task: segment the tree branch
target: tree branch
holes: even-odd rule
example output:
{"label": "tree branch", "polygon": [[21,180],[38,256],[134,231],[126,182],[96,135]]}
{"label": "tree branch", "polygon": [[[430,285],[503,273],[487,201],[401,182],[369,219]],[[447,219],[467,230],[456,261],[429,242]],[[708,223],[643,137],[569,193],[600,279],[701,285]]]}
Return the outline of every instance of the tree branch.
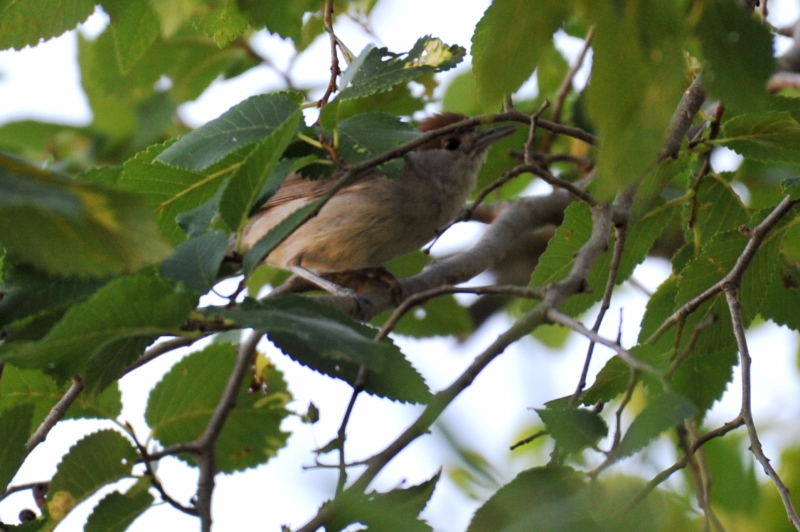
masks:
{"label": "tree branch", "polygon": [[71,386],[61,399],[56,403],[34,433],[28,440],[26,444],[25,451],[26,456],[30,454],[36,446],[45,440],[49,432],[55,425],[59,421],[63,418],[67,410],[78,397],[85,387],[82,378],[75,376]]}
{"label": "tree branch", "polygon": [[747,428],[750,441],[750,450],[761,465],[767,475],[777,488],[789,519],[796,529],[800,531],[800,518],[795,509],[790,496],[789,490],[773,467],[764,453],[753,419],[751,405],[751,359],[746,339],[741,311],[741,304],[738,298],[738,283],[730,282],[725,284],[724,290],[730,313],[737,344],[740,353],[742,382],[742,402],[740,416]]}

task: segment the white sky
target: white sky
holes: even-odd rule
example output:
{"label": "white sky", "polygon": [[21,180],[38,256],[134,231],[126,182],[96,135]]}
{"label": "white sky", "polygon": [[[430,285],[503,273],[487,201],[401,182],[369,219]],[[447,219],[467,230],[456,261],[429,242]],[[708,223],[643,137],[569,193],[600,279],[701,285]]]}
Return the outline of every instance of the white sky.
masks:
{"label": "white sky", "polygon": [[[217,530],[246,529],[279,530],[281,523],[296,527],[305,523],[332,494],[336,476],[331,470],[300,470],[314,461],[312,450],[334,437],[350,394],[348,386],[301,367],[262,341],[261,346],[285,374],[299,412],[312,400],[321,410],[321,422],[311,427],[290,419],[283,427],[293,433],[288,446],[268,465],[239,474],[218,477],[213,510]],[[588,342],[573,335],[565,349],[550,350],[529,337],[520,341],[494,362],[442,416],[442,422],[468,449],[482,453],[496,469],[501,483],[509,482],[517,471],[546,462],[546,452],[529,452],[511,456],[507,447],[538,425],[538,417],[529,408],[539,408],[544,401],[573,392]],[[76,63],[76,37],[72,32],[23,52],[0,52],[0,123],[26,118],[75,124],[89,124],[90,110],[80,88]],[[796,335],[768,323],[751,330],[756,419],[768,422],[762,428],[767,455],[776,459],[778,446],[800,437],[796,421],[800,406]],[[421,438],[385,468],[372,487],[381,491],[426,480],[443,464],[445,472],[424,515],[436,531],[453,532],[464,529],[479,502],[465,497],[446,474],[463,463],[444,445],[442,431],[435,428],[432,435]],[[469,47],[472,31],[489,1],[405,0],[379,3],[374,15],[374,31],[392,51],[407,51],[419,36],[431,33],[449,43]],[[417,341],[397,337],[396,341],[435,391],[448,385],[511,321],[498,315],[464,345],[448,338]],[[382,449],[415,419],[421,407],[399,405],[361,394],[348,429],[348,460],[363,459]],[[270,69],[261,67],[230,81],[216,83],[196,101],[181,107],[182,118],[195,126],[214,118],[250,94],[278,88],[279,80]],[[15,484],[50,479],[62,454],[84,434],[99,427],[95,421],[62,422],[28,460],[14,480]],[[120,419],[131,422],[141,437],[146,437],[143,413],[147,392],[185,350],[161,358],[122,380],[125,409]],[[634,345],[646,296],[625,285],[613,300],[601,334],[616,337],[622,307],[623,345]],[[152,509],[134,523],[132,531],[199,529],[199,521],[165,506]],[[159,472],[166,488],[176,499],[187,502],[196,489],[196,473],[175,459],[162,459]],[[328,74],[328,43],[321,38],[295,67],[293,74],[300,83],[324,84]],[[738,414],[739,377],[723,400],[709,415],[710,424],[719,424]],[[669,274],[667,262],[648,260],[634,276],[652,290]],[[481,226],[469,225],[453,231],[433,251],[442,253],[459,248],[482,231]],[[13,524],[20,509],[34,506],[29,493],[20,493],[0,503],[0,521]],[[371,40],[357,25],[343,20],[336,32],[354,52],[362,49]],[[278,39],[259,35],[253,45],[280,65],[286,61],[287,46]],[[60,532],[78,531],[97,500],[109,491],[109,487],[76,510],[56,529]],[[795,1],[771,2],[774,25],[786,25],[799,15]],[[652,476],[657,469],[633,459],[622,462],[617,470]],[[656,446],[653,456],[658,469],[670,465],[672,456],[668,446]],[[88,34],[97,34],[105,24],[103,13],[96,13],[85,26]],[[611,353],[598,348],[591,376],[599,370]],[[562,49],[577,53],[575,40],[563,40]],[[738,163],[723,156],[716,164],[727,168]],[[491,492],[478,490],[483,498]]]}

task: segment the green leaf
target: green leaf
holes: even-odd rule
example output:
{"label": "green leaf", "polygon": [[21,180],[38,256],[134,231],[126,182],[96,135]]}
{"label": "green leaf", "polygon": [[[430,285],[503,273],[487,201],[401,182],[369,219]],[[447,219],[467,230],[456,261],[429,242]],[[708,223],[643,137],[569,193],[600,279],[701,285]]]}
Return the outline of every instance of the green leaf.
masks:
{"label": "green leaf", "polygon": [[[34,370],[23,370],[8,364],[4,366],[2,378],[0,382],[0,410],[13,407],[22,403],[28,403],[34,406],[31,424],[37,426],[43,421],[52,408],[63,396],[67,390],[68,386],[60,386],[52,379],[40,371]],[[112,386],[96,397],[90,397],[86,394],[81,394],[68,410],[65,417],[69,419],[114,419],[122,412],[121,397],[118,387]]]}
{"label": "green leaf", "polygon": [[[543,286],[563,279],[572,269],[575,259],[575,254],[589,239],[592,229],[592,221],[590,208],[582,202],[574,202],[566,209],[564,220],[541,257],[531,279],[531,286]],[[666,204],[652,210],[640,219],[632,221],[627,230],[625,248],[616,278],[617,284],[624,282],[632,273],[635,267],[644,260],[655,241],[677,213],[678,205]],[[613,240],[609,241],[609,250],[601,255],[593,266],[588,280],[589,290],[573,296],[562,306],[564,311],[573,315],[577,315],[585,311],[602,298],[609,274],[612,255]]]}
{"label": "green leaf", "polygon": [[233,173],[220,199],[219,210],[221,217],[231,231],[237,231],[247,223],[249,213],[256,202],[262,189],[286,148],[294,137],[302,116],[298,108],[281,124],[277,127],[251,151],[240,167]]}
{"label": "green leaf", "polygon": [[177,168],[197,171],[205,169],[211,165],[243,147],[254,143],[271,134],[277,128],[294,117],[298,109],[297,98],[289,93],[275,93],[251,97],[238,104],[216,119],[184,136],[161,153],[156,159]]}
{"label": "green leaf", "polygon": [[635,418],[622,439],[617,450],[617,458],[629,457],[642,449],[662,433],[694,415],[696,410],[690,401],[678,394],[669,391],[650,399],[644,410]]}
{"label": "green leaf", "polygon": [[141,199],[135,194],[101,187],[85,182],[64,179],[11,158],[0,155],[0,241],[9,255],[49,273],[65,275],[99,276],[114,273],[134,271],[160,260],[168,253],[169,248],[156,232],[151,215]]}
{"label": "green leaf", "polygon": [[269,253],[282,242],[284,238],[300,224],[308,215],[316,210],[323,202],[326,198],[322,197],[304,206],[299,208],[276,225],[247,252],[243,260],[242,267],[245,275],[249,275],[257,266],[259,266]]}
{"label": "green leaf", "polygon": [[50,309],[66,309],[68,305],[86,298],[105,284],[109,280],[87,277],[62,277],[50,276],[42,272],[21,264],[6,271],[0,289],[4,295],[0,302],[0,325],[6,325],[16,320],[29,316],[40,314]]}
{"label": "green leaf", "polygon": [[694,30],[701,42],[705,64],[703,74],[703,83],[711,95],[737,111],[758,111],[763,108],[766,98],[766,84],[774,69],[773,46],[773,38],[769,28],[744,12],[740,5],[732,1],[716,1],[704,3],[701,8],[702,16]]}
{"label": "green leaf", "polygon": [[545,252],[541,257],[531,279],[531,286],[542,287],[564,278],[570,271],[574,262],[574,255],[577,251],[591,236],[592,221],[590,207],[582,202],[573,202],[566,209],[563,221],[550,241]]}
{"label": "green leaf", "polygon": [[674,109],[678,103],[685,88],[683,32],[685,14],[676,2],[652,2],[648,0],[628,1],[622,9],[608,2],[593,3],[591,11],[597,20],[597,29],[593,43],[592,80],[587,89],[587,111],[602,140],[598,156],[600,175],[595,184],[595,194],[602,199],[611,199],[619,191],[627,188],[643,175],[656,160]]}
{"label": "green leaf", "polygon": [[120,71],[124,74],[129,73],[134,64],[142,58],[158,37],[160,32],[160,23],[157,15],[153,9],[149,0],[102,0],[103,9],[109,14],[111,21],[110,27],[114,40]]}
{"label": "green leaf", "polygon": [[338,99],[325,106],[320,113],[320,124],[323,128],[330,129],[334,128],[337,122],[361,113],[372,112],[382,112],[397,116],[411,116],[416,112],[424,109],[426,103],[424,96],[414,96],[409,86],[405,84],[397,84],[389,90],[383,92],[375,93],[365,97],[342,100]]}
{"label": "green leaf", "polygon": [[125,494],[115,491],[102,498],[89,516],[84,528],[84,532],[125,532],[132,523],[138,517],[152,505],[154,497],[146,491],[142,491],[133,495]]}
{"label": "green leaf", "polygon": [[[756,477],[753,458],[749,453],[745,454],[741,451],[745,447],[741,437],[730,435],[724,438],[714,438],[703,444],[703,453],[711,478],[715,479],[711,485],[710,498],[714,501],[714,505],[734,515],[748,514],[752,515],[756,513],[762,500],[759,483]],[[781,465],[786,464],[781,459]]]}
{"label": "green leaf", "polygon": [[394,54],[386,48],[367,47],[349,66],[341,77],[340,86],[344,88],[337,99],[343,100],[362,97],[389,90],[397,84],[408,82],[426,75],[451,69],[463,60],[466,51],[463,47],[456,45],[448,46],[439,39],[429,35],[419,39],[407,54]]}
{"label": "green leaf", "polygon": [[217,230],[188,240],[178,245],[171,256],[164,260],[161,267],[161,276],[183,282],[189,290],[203,294],[209,291],[217,281],[219,268],[227,252],[229,245],[229,236],[225,231]]}
{"label": "green leaf", "polygon": [[3,436],[3,444],[0,448],[0,488],[4,492],[22,464],[26,455],[26,444],[31,432],[31,419],[33,415],[34,407],[31,403],[18,403],[0,411],[0,432]]}
{"label": "green leaf", "polygon": [[375,492],[364,494],[346,491],[331,503],[327,503],[333,514],[325,529],[331,532],[339,531],[354,523],[365,525],[371,530],[406,532],[430,532],[434,530],[418,517],[427,504],[440,477],[440,471],[434,477],[418,485],[383,493]]}
{"label": "green leaf", "polygon": [[[235,363],[237,354],[236,345],[225,343],[213,343],[201,351],[192,353],[175,365],[151,391],[144,417],[153,431],[153,437],[165,446],[194,440],[201,435],[217,405]],[[281,423],[290,413],[284,406],[292,399],[281,372],[269,363],[262,360],[258,365],[261,369],[254,379],[245,379],[236,398],[236,408],[231,411],[216,443],[217,465],[219,471],[225,473],[247,469],[267,462],[285,445],[289,434],[280,430]],[[195,456],[179,455],[181,459],[196,466]]]}
{"label": "green leaf", "polygon": [[139,454],[129,441],[119,433],[112,430],[101,430],[83,438],[70,448],[59,464],[55,475],[50,483],[47,499],[47,507],[50,517],[56,522],[60,521],[77,505],[103,486],[129,476]]}
{"label": "green leaf", "polygon": [[47,40],[75,27],[79,23],[85,21],[94,10],[94,0],[1,0],[0,5],[0,49],[14,48],[21,49],[27,45],[35,46],[42,40]]}
{"label": "green leaf", "polygon": [[265,27],[272,33],[276,33],[284,38],[290,38],[296,43],[301,42],[301,29],[306,12],[317,12],[323,7],[317,0],[295,0],[288,2],[264,2],[260,0],[237,0],[238,7],[247,18],[254,29],[260,29]]}
{"label": "green leaf", "polygon": [[724,137],[714,142],[723,145],[748,158],[766,162],[800,164],[800,124],[787,112],[769,112],[761,114],[748,114],[736,116],[722,124]]}
{"label": "green leaf", "polygon": [[[581,404],[589,406],[602,402],[610,401],[625,391],[631,378],[631,368],[618,356],[611,357],[598,373],[592,386],[581,394]],[[649,358],[646,353],[655,348],[646,344],[633,346],[629,351],[633,355],[639,360],[644,361]]]}
{"label": "green leaf", "polygon": [[476,88],[483,102],[482,111],[487,112],[497,110],[502,102],[503,96],[515,92],[531,75],[548,49],[552,49],[553,34],[562,24],[567,15],[570,3],[559,0],[550,0],[542,2],[531,2],[527,0],[494,0],[476,26],[472,41],[473,71],[475,76]]}
{"label": "green leaf", "polygon": [[521,473],[514,479],[495,493],[474,515],[466,532],[486,532],[536,530],[558,531],[593,530],[588,504],[578,496],[585,486],[584,474],[564,466],[532,468]]}
{"label": "green leaf", "polygon": [[[420,132],[409,124],[401,121],[397,117],[385,113],[369,112],[353,116],[339,123],[340,141],[337,153],[349,164],[355,164],[392,150],[402,144],[415,139],[420,136]],[[378,169],[389,177],[394,178],[398,177],[405,163],[400,159],[395,159],[379,166]]]}
{"label": "green leaf", "polygon": [[[699,188],[695,198],[694,212],[695,218],[691,232],[687,232],[686,241],[694,243],[695,256],[699,255],[702,247],[719,233],[736,229],[750,219],[746,208],[728,183],[715,174],[705,178]],[[688,206],[684,212],[684,220],[688,221],[691,214],[692,206]]]}
{"label": "green leaf", "polygon": [[138,338],[149,343],[164,334],[176,334],[179,327],[197,303],[197,296],[175,288],[173,282],[144,276],[119,278],[109,283],[85,301],[71,308],[61,320],[41,342],[19,342],[6,345],[0,349],[0,359],[24,368],[41,368],[63,379],[83,372],[92,359],[100,357],[96,362],[109,364],[112,353],[117,358],[111,368],[118,372],[136,359],[140,352],[123,350],[124,356],[108,351],[108,347],[114,343]]}
{"label": "green leaf", "polygon": [[796,200],[800,199],[800,177],[794,177],[789,179],[784,180],[781,184],[781,188],[784,193],[785,194],[789,195],[792,200]]}
{"label": "green leaf", "polygon": [[326,375],[354,384],[361,364],[366,364],[370,371],[365,390],[369,393],[404,402],[426,403],[430,399],[430,394],[422,378],[404,357],[397,347],[388,338],[376,343],[373,339],[377,331],[332,308],[298,296],[283,296],[260,303],[252,300],[245,300],[240,309],[208,308],[210,315],[219,315],[243,327],[251,327],[264,332],[273,343],[296,361]]}
{"label": "green leaf", "polygon": [[223,0],[218,6],[199,18],[192,20],[195,27],[209,37],[213,38],[217,45],[221,48],[245,32],[249,26],[248,20],[239,9],[235,0]]}
{"label": "green leaf", "polygon": [[585,409],[535,409],[545,425],[550,435],[556,442],[560,449],[569,454],[580,452],[588,447],[594,447],[608,432],[608,426],[598,413]]}
{"label": "green leaf", "polygon": [[223,183],[228,170],[235,168],[237,162],[233,160],[226,167],[207,175],[174,168],[153,160],[166,148],[162,145],[150,147],[124,164],[122,173],[117,183],[120,187],[131,190],[135,190],[143,194],[150,206],[156,213],[158,229],[171,243],[176,244],[184,240],[186,236],[177,221],[178,215],[198,208],[213,198]]}

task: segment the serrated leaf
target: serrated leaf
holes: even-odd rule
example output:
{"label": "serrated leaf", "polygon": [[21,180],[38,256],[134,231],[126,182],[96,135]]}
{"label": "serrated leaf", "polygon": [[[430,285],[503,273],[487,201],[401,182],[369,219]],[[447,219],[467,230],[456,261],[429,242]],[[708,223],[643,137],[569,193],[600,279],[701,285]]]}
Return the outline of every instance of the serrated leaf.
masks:
{"label": "serrated leaf", "polygon": [[260,303],[247,299],[240,309],[209,308],[207,312],[224,317],[244,327],[251,327],[266,333],[269,339],[285,353],[300,363],[326,375],[354,384],[361,364],[366,364],[370,370],[365,390],[369,393],[405,402],[426,403],[431,396],[422,378],[388,338],[376,343],[373,339],[377,331],[331,308],[298,296],[283,296]]}
{"label": "serrated leaf", "polygon": [[800,199],[800,177],[796,177],[784,180],[781,184],[781,188],[784,193],[790,196],[791,200],[796,200]]}
{"label": "serrated leaf", "polygon": [[189,290],[203,294],[210,290],[217,281],[218,272],[229,246],[229,236],[225,231],[217,230],[188,240],[178,245],[171,256],[164,260],[161,267],[161,276],[184,283]]}
{"label": "serrated leaf", "polygon": [[99,276],[115,273],[134,271],[160,260],[168,253],[169,247],[156,232],[152,217],[141,198],[134,194],[75,180],[68,180],[5,156],[0,156],[0,241],[9,255],[49,273],[64,275]]}
{"label": "serrated leaf", "polygon": [[587,88],[587,111],[602,140],[598,156],[599,177],[594,185],[595,195],[608,201],[619,191],[630,187],[656,160],[674,109],[686,85],[684,74],[684,13],[676,3],[639,0],[619,8],[607,2],[593,3],[591,11],[597,21],[597,30],[593,42],[592,81]]}
{"label": "serrated leaf", "polygon": [[646,407],[633,421],[622,439],[617,450],[617,458],[631,456],[646,446],[662,433],[694,415],[696,410],[690,401],[678,394],[669,391],[650,399]]}
{"label": "serrated leaf", "polygon": [[494,0],[476,26],[472,41],[473,69],[477,90],[482,100],[482,112],[494,111],[501,105],[503,96],[515,92],[531,75],[548,49],[552,49],[553,34],[562,24],[568,13],[569,3],[559,0],[550,0],[543,2],[532,2],[525,0]]}
{"label": "serrated leaf", "polygon": [[25,459],[26,453],[26,443],[31,433],[31,422],[34,410],[33,403],[18,403],[7,408],[0,410],[0,432],[3,436],[3,444],[0,448],[0,488],[4,492]]}
{"label": "serrated leaf", "polygon": [[[378,112],[369,112],[350,117],[338,124],[340,136],[339,146],[337,152],[348,164],[355,164],[392,150],[402,144],[415,139],[422,134],[406,122],[402,122],[396,116]],[[397,178],[402,170],[404,163],[401,159],[395,159],[378,166],[379,170],[391,178]]]}
{"label": "serrated leaf", "polygon": [[326,530],[338,532],[353,523],[360,523],[372,530],[406,532],[432,532],[433,529],[417,517],[427,504],[440,477],[440,471],[432,478],[418,485],[383,493],[375,492],[364,494],[347,491],[335,499],[332,504],[328,503],[333,510],[333,514],[326,526]]}
{"label": "serrated leaf", "polygon": [[271,33],[275,33],[284,38],[290,38],[297,44],[301,39],[301,29],[307,13],[319,11],[322,7],[317,0],[294,0],[290,2],[271,2],[267,3],[260,0],[237,0],[238,7],[245,15],[254,29],[260,29],[266,27]]}
{"label": "serrated leaf", "polygon": [[[186,236],[177,221],[179,215],[199,208],[214,197],[223,183],[226,173],[224,168],[210,175],[178,169],[159,163],[154,160],[166,147],[162,145],[148,148],[124,164],[122,173],[117,183],[120,187],[140,192],[155,211],[159,230],[171,243],[176,244],[184,240]],[[235,168],[236,162],[231,161],[230,169]]]}
{"label": "serrated leaf", "polygon": [[[144,417],[153,431],[153,436],[164,446],[193,440],[201,435],[217,405],[234,365],[238,353],[235,345],[227,343],[213,343],[201,351],[190,354],[173,367],[151,391]],[[265,463],[285,445],[289,434],[280,430],[281,421],[290,414],[285,406],[291,399],[281,372],[270,364],[261,364],[259,374],[252,380],[245,379],[239,391],[235,409],[231,411],[216,443],[217,463],[218,471],[227,473],[239,471]],[[181,459],[196,466],[195,456],[179,455]]]}
{"label": "serrated leaf", "polygon": [[[59,386],[54,380],[38,370],[23,370],[8,364],[4,366],[2,378],[0,382],[0,410],[22,403],[28,403],[34,406],[31,424],[37,426],[43,421],[52,408],[63,396],[69,386]],[[67,411],[65,418],[72,419],[83,418],[106,419],[115,419],[120,413],[122,408],[121,397],[118,387],[110,386],[100,396],[92,397],[82,393]]]}
{"label": "serrated leaf", "polygon": [[[619,356],[615,356],[608,360],[601,370],[598,373],[592,386],[583,392],[581,396],[581,404],[589,406],[602,402],[606,402],[611,400],[624,392],[626,389],[631,377],[631,369]],[[645,361],[642,350],[654,349],[652,346],[644,345],[638,345],[628,350],[639,360]]]}
{"label": "serrated leaf", "polygon": [[563,221],[550,241],[545,252],[541,257],[531,279],[531,286],[541,287],[564,278],[569,272],[574,262],[574,254],[591,236],[592,220],[589,206],[581,202],[573,202],[566,209]]}
{"label": "serrated leaf", "polygon": [[4,295],[0,302],[0,326],[6,325],[16,320],[51,309],[64,307],[89,296],[106,283],[108,279],[51,276],[24,265],[20,265],[6,271],[0,289]]}
{"label": "serrated leaf", "polygon": [[714,505],[718,506],[733,515],[752,514],[757,510],[762,499],[761,492],[754,468],[754,461],[750,455],[742,453],[743,443],[741,438],[731,435],[725,438],[715,438],[703,444],[703,454],[710,474],[715,480],[711,486],[710,496],[714,498]]}
{"label": "serrated leaf", "polygon": [[768,27],[748,15],[735,1],[707,2],[702,7],[702,16],[694,30],[701,41],[704,59],[703,84],[712,95],[738,111],[758,111],[764,106],[766,98],[766,84],[774,69],[774,65],[772,36]]}
{"label": "serrated leaf", "polygon": [[108,363],[108,356],[114,354],[117,356],[116,364],[111,365],[114,370],[120,371],[134,360],[139,352],[127,352],[121,361],[116,354],[105,351],[111,343],[138,338],[146,339],[148,344],[162,334],[177,333],[177,329],[197,303],[197,296],[176,289],[171,281],[143,276],[115,278],[87,300],[71,308],[64,317],[41,342],[17,342],[0,347],[0,359],[24,368],[42,368],[64,380],[74,375],[82,373],[95,356],[107,355],[102,357]]}
{"label": "serrated leaf", "polygon": [[110,27],[114,40],[119,68],[123,74],[129,73],[134,64],[142,58],[149,48],[158,37],[160,32],[160,21],[149,0],[102,0],[103,9],[109,14],[111,21]]}
{"label": "serrated leaf", "polygon": [[244,33],[249,27],[248,20],[239,9],[235,0],[224,0],[223,2],[201,17],[193,20],[193,24],[197,29],[213,39],[220,48]]}
{"label": "serrated leaf", "polygon": [[47,506],[51,518],[56,522],[61,520],[77,505],[103,486],[129,476],[139,454],[129,441],[119,433],[112,430],[102,430],[86,436],[72,446],[62,459],[50,484],[47,496]]}
{"label": "serrated leaf", "polygon": [[389,90],[398,83],[405,83],[423,76],[451,69],[463,60],[466,50],[458,45],[448,46],[439,39],[429,35],[419,39],[407,54],[394,54],[386,48],[367,47],[349,66],[342,76],[340,84],[343,89],[338,99],[358,98]]}
{"label": "serrated leaf", "polygon": [[3,0],[0,4],[0,49],[14,48],[21,49],[27,45],[36,45],[42,40],[47,40],[75,27],[79,23],[87,19],[94,9],[94,0]]}
{"label": "serrated leaf", "polygon": [[[566,208],[564,221],[549,242],[546,250],[541,256],[531,279],[531,286],[543,286],[563,279],[572,269],[575,259],[575,254],[590,237],[592,229],[592,219],[590,209],[587,205],[580,202],[575,202]],[[635,267],[644,260],[653,244],[676,214],[679,206],[667,204],[654,209],[639,219],[632,222],[628,228],[625,248],[616,278],[617,284],[624,282],[632,273]],[[563,310],[574,316],[585,311],[602,298],[609,273],[612,254],[613,240],[609,240],[609,250],[602,254],[593,266],[588,279],[589,290],[571,297],[563,306]]]}
{"label": "serrated leaf", "polygon": [[296,109],[285,121],[273,129],[270,134],[256,145],[242,164],[231,176],[222,194],[219,205],[219,211],[223,220],[231,231],[237,231],[247,223],[249,213],[259,197],[263,186],[278,163],[284,151],[294,137],[302,116],[300,110]]}
{"label": "serrated leaf", "polygon": [[131,495],[114,491],[103,497],[90,514],[84,528],[84,532],[125,532],[132,523],[138,517],[152,505],[154,498],[147,490]]}
{"label": "serrated leaf", "polygon": [[521,473],[498,491],[476,511],[466,532],[484,532],[536,530],[545,525],[548,531],[592,530],[591,525],[592,521],[587,503],[578,496],[585,486],[584,474],[565,466],[532,468]]}
{"label": "serrated leaf", "polygon": [[723,124],[723,138],[719,139],[714,143],[726,146],[745,157],[754,159],[758,161],[800,164],[800,156],[798,152],[800,148],[800,124],[787,112],[769,112],[761,114],[749,114],[736,116]]}
{"label": "serrated leaf", "polygon": [[271,134],[277,128],[289,120],[298,110],[297,97],[287,93],[275,93],[251,97],[233,107],[218,118],[184,136],[157,156],[157,160],[178,168],[197,171],[205,169],[226,156]]}
{"label": "serrated leaf", "polygon": [[556,442],[560,449],[569,454],[580,452],[586,448],[595,446],[608,432],[608,426],[598,413],[585,409],[535,409],[545,425],[550,435]]}
{"label": "serrated leaf", "polygon": [[[736,229],[748,221],[749,215],[746,208],[739,197],[727,183],[718,176],[712,174],[704,179],[697,192],[695,199],[694,211],[695,219],[691,232],[687,232],[686,240],[694,244],[695,256],[699,255],[701,248],[719,233]],[[684,212],[684,219],[688,221],[691,211],[691,205]]]}

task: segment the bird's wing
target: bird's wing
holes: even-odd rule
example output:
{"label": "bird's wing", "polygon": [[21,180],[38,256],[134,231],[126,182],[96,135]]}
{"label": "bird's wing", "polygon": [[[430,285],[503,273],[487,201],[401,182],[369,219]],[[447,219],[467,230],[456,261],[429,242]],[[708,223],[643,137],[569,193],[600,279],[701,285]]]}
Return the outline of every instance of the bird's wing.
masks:
{"label": "bird's wing", "polygon": [[[260,211],[265,211],[292,201],[303,199],[310,202],[328,193],[336,183],[341,174],[328,177],[322,177],[315,180],[302,177],[298,172],[288,176],[273,196],[261,207]],[[338,192],[340,194],[345,193],[355,187],[361,186],[366,181],[384,177],[375,171],[367,171],[358,176],[350,183]]]}

